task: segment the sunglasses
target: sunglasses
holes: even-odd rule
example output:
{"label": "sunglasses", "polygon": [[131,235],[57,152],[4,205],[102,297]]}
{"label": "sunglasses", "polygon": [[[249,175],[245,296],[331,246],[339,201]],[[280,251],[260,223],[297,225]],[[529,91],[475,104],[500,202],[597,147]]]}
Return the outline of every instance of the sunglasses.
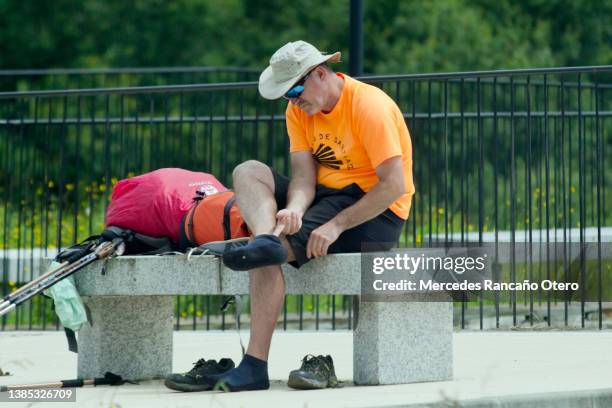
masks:
{"label": "sunglasses", "polygon": [[300,97],[300,96],[304,91],[305,89],[304,84],[310,75],[314,70],[314,69],[309,72],[296,83],[294,84],[292,88],[287,91],[283,97],[288,100]]}

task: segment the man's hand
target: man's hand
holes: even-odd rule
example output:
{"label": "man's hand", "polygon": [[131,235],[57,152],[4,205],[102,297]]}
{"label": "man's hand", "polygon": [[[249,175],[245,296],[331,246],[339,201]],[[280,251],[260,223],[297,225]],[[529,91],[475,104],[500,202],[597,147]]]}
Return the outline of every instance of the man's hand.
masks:
{"label": "man's hand", "polygon": [[276,218],[277,222],[277,226],[282,224],[286,227],[280,233],[287,235],[292,235],[299,231],[301,227],[302,223],[302,215],[297,212],[297,211],[285,208],[277,212]]}
{"label": "man's hand", "polygon": [[320,226],[312,231],[308,240],[306,253],[308,258],[315,257],[325,256],[330,245],[335,242],[343,231],[333,220]]}

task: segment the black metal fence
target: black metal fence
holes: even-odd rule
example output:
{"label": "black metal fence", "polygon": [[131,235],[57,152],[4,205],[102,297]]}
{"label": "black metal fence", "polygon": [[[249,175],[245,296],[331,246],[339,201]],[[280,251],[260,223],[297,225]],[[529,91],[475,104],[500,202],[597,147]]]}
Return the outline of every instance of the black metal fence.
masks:
{"label": "black metal fence", "polygon": [[[399,246],[418,246],[439,241],[470,242],[612,242],[612,216],[610,211],[612,130],[612,66],[371,77],[362,79],[384,89],[401,107],[412,135],[416,192],[411,213]],[[37,275],[39,259],[102,230],[110,192],[117,180],[162,167],[179,167],[212,173],[229,186],[232,167],[247,159],[257,159],[289,174],[288,143],[284,122],[285,101],[267,101],[258,96],[255,82],[55,91],[36,91],[0,94],[0,244],[2,248],[2,294]],[[522,296],[491,302],[457,302],[455,324],[463,328],[555,327],[612,328],[610,313],[612,295],[610,262],[598,261],[599,276],[589,286],[598,294],[570,302],[543,296]],[[281,324],[284,328],[351,328],[351,296],[287,296]],[[177,328],[224,328],[233,323],[232,313],[219,313],[219,297],[191,296],[176,298]],[[48,300],[36,299],[2,319],[2,329],[58,328]],[[523,280],[528,269],[520,269],[513,279]]]}
{"label": "black metal fence", "polygon": [[232,82],[245,82],[257,80],[261,70],[241,67],[152,67],[150,68],[133,68],[59,69],[0,70],[0,91],[4,92],[15,91],[21,92],[35,90],[100,88],[118,87],[153,86],[188,84]]}

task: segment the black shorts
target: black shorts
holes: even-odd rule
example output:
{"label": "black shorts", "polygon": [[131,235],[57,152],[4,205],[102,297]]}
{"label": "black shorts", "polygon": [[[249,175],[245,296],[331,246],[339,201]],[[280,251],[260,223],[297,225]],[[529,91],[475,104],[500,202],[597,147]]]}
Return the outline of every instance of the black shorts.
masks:
{"label": "black shorts", "polygon": [[[352,205],[366,194],[357,184],[354,183],[339,190],[317,185],[313,202],[302,218],[302,226],[298,232],[286,237],[295,255],[296,261],[290,263],[294,266],[299,267],[309,261],[306,255],[306,249],[310,233],[336,216],[339,212]],[[376,217],[357,226],[343,232],[339,237],[328,249],[328,253],[345,253],[362,252],[363,245],[366,244],[369,250],[380,251],[386,251],[392,248],[398,240],[405,222],[405,221],[388,209]],[[275,185],[275,199],[279,210],[286,207],[289,182],[289,178],[280,174],[271,168]]]}

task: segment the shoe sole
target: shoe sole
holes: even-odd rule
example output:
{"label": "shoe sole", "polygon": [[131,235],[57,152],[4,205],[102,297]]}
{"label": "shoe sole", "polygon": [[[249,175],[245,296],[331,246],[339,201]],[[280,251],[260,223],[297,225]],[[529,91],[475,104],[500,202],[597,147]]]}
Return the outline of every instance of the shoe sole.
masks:
{"label": "shoe sole", "polygon": [[164,385],[168,388],[177,391],[186,392],[209,391],[213,388],[207,384],[188,384],[178,383],[167,380],[165,380]]}
{"label": "shoe sole", "polygon": [[294,375],[289,375],[288,386],[295,389],[306,390],[318,389],[322,389],[335,386],[337,383],[337,377],[334,376],[330,377],[328,381],[319,381],[315,379],[303,378],[305,377]]}

